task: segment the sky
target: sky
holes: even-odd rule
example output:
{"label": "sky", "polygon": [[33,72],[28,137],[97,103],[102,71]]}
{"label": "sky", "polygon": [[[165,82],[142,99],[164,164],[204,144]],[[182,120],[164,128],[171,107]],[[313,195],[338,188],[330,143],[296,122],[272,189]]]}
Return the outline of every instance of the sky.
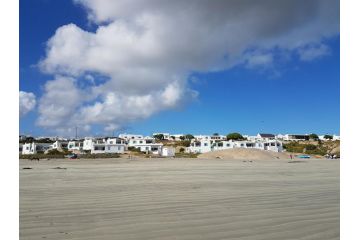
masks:
{"label": "sky", "polygon": [[306,2],[297,0],[269,0],[265,1],[231,0],[218,1],[204,0],[184,1],[144,0],[20,0],[20,133],[41,136],[59,135],[74,137],[76,126],[80,135],[111,135],[126,132],[146,134],[157,132],[204,134],[238,132],[243,134],[272,133],[299,133],[340,134],[340,60],[339,1],[327,0]]}

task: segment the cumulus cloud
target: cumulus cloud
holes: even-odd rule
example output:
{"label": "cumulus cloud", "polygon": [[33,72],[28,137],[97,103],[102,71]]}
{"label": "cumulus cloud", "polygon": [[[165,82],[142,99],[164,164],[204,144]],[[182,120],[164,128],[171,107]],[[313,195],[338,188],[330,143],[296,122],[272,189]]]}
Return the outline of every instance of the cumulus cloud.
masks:
{"label": "cumulus cloud", "polygon": [[19,112],[20,116],[24,116],[25,115],[29,112],[35,108],[36,104],[36,97],[33,93],[29,92],[20,91],[19,94]]}
{"label": "cumulus cloud", "polygon": [[[285,51],[294,51],[320,45],[323,39],[339,34],[339,1],[331,0],[298,1],[294,0],[267,0],[263,1],[235,0],[214,1],[210,0],[173,1],[159,0],[74,0],[78,4],[84,6],[88,13],[88,19],[98,26],[95,32],[89,32],[73,24],[65,25],[57,29],[56,33],[47,43],[46,56],[39,64],[43,72],[63,76],[68,82],[57,89],[56,84],[60,79],[49,81],[45,87],[45,94],[41,99],[39,125],[57,127],[69,122],[77,122],[88,125],[99,124],[110,130],[124,125],[134,120],[146,118],[157,112],[177,107],[187,100],[195,97],[197,93],[188,88],[188,78],[192,72],[204,72],[224,70],[242,63],[249,68],[255,68],[272,64],[275,60],[272,53],[273,49],[281,49]],[[92,73],[104,77],[105,81],[97,82]],[[67,102],[62,106],[61,97],[65,96]],[[305,61],[310,58],[301,54],[300,58]],[[82,84],[80,78],[92,84]],[[54,113],[55,108],[60,108],[59,114]]]}

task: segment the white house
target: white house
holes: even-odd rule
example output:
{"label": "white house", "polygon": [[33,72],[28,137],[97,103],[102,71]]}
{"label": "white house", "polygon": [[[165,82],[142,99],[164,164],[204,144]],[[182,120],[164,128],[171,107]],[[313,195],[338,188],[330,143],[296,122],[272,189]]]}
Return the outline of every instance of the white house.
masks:
{"label": "white house", "polygon": [[218,150],[222,150],[229,149],[237,147],[237,142],[235,141],[230,140],[228,141],[221,141],[212,143],[212,150],[214,151]]}
{"label": "white house", "polygon": [[[83,143],[83,150],[89,151],[92,150],[92,147],[94,143],[96,140],[95,138],[89,137],[85,137]],[[103,140],[100,141],[103,143]]]}
{"label": "white house", "polygon": [[275,135],[274,134],[264,133],[258,133],[257,136],[257,140],[271,140],[275,139]]}
{"label": "white house", "polygon": [[192,140],[190,145],[187,149],[186,147],[186,152],[193,153],[203,153],[212,151],[212,146],[211,146],[213,141],[209,139],[203,139],[201,140]]}
{"label": "white house", "polygon": [[268,140],[246,141],[233,141],[231,140],[227,141],[223,141],[205,140],[197,141],[195,140],[191,142],[190,147],[186,148],[186,152],[193,153],[203,153],[213,151],[229,149],[236,148],[252,148],[256,149],[272,151],[277,152],[282,152],[283,150],[283,143],[277,140]]}
{"label": "white house", "polygon": [[210,139],[213,140],[217,140],[215,141],[221,140],[225,140],[228,138],[226,136],[222,135],[218,135],[220,134],[216,135],[212,135]]}
{"label": "white house", "polygon": [[79,141],[69,141],[67,147],[68,150],[71,151],[77,150],[78,151],[82,151],[83,147],[83,142]]}
{"label": "white house", "polygon": [[22,154],[26,155],[29,154],[36,154],[37,152],[36,148],[36,144],[34,142],[32,143],[27,143],[23,144],[22,149]]}
{"label": "white house", "polygon": [[286,135],[281,134],[277,134],[275,137],[275,139],[279,140],[283,140],[285,136]]}
{"label": "white house", "polygon": [[108,153],[124,153],[124,152],[126,149],[126,145],[124,144],[110,144],[105,142],[99,143],[101,142],[94,142],[92,145],[91,154]]}
{"label": "white house", "polygon": [[288,141],[308,141],[309,139],[309,135],[307,134],[285,134],[283,138],[283,140]]}
{"label": "white house", "polygon": [[59,140],[55,141],[53,144],[52,143],[50,148],[53,149],[61,150],[63,149],[67,149],[68,145],[68,142],[66,141],[62,141]]}
{"label": "white house", "polygon": [[154,138],[146,137],[147,138],[137,139],[130,139],[128,142],[128,147],[134,147],[140,149],[141,152],[145,152],[148,153],[150,152],[154,154],[159,154],[163,145],[162,143],[156,143]]}
{"label": "white house", "polygon": [[194,135],[194,139],[198,141],[205,140],[210,140],[211,138],[211,136],[209,135]]}
{"label": "white house", "polygon": [[121,134],[120,133],[119,138],[127,140],[132,139],[142,139],[144,138],[143,135],[130,134],[124,133],[126,134]]}
{"label": "white house", "polygon": [[166,157],[174,157],[175,155],[175,148],[171,147],[162,147],[161,152],[160,150],[160,155]]}
{"label": "white house", "polygon": [[256,136],[247,135],[243,135],[243,137],[250,141],[256,141],[258,137],[257,138],[257,134]]}
{"label": "white house", "polygon": [[255,147],[256,149],[265,150],[276,152],[282,152],[283,150],[283,145],[281,141],[275,140],[269,140],[265,141],[258,141],[255,143]]}

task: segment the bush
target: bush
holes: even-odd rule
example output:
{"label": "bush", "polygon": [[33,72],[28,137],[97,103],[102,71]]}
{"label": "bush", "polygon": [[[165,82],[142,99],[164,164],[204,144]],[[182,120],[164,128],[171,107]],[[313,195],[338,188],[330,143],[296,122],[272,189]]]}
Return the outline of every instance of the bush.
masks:
{"label": "bush", "polygon": [[158,140],[164,140],[164,135],[162,134],[156,134],[158,135],[154,135],[154,138]]}
{"label": "bush", "polygon": [[227,140],[243,140],[244,138],[240,133],[236,133],[237,132],[233,133],[229,133],[227,136]]}
{"label": "bush", "polygon": [[47,154],[48,155],[64,155],[64,153],[59,151],[56,149],[52,149],[48,151]]}
{"label": "bush", "polygon": [[314,150],[318,148],[316,146],[312,144],[309,144],[305,146],[305,149],[308,150]]}
{"label": "bush", "polygon": [[191,142],[192,141],[187,140],[183,140],[185,141],[180,142],[180,145],[185,147],[189,147]]}
{"label": "bush", "polygon": [[333,139],[333,136],[329,135],[324,135],[324,138],[327,139]]}
{"label": "bush", "polygon": [[317,134],[312,133],[312,134],[309,135],[309,139],[318,140],[319,138]]}
{"label": "bush", "polygon": [[127,150],[134,152],[141,152],[140,148],[137,148],[132,146],[127,148],[129,149]]}
{"label": "bush", "polygon": [[194,136],[191,134],[186,134],[184,138],[185,140],[189,140],[194,139]]}
{"label": "bush", "polygon": [[183,153],[185,150],[185,148],[181,147],[179,150],[180,153]]}

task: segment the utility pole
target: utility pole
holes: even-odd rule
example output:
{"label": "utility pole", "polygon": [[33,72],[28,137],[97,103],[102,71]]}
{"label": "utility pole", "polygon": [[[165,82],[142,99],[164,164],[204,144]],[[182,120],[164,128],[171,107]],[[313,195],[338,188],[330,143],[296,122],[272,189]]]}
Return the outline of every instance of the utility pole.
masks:
{"label": "utility pole", "polygon": [[77,125],[75,128],[76,135],[75,136],[75,140],[77,140]]}

